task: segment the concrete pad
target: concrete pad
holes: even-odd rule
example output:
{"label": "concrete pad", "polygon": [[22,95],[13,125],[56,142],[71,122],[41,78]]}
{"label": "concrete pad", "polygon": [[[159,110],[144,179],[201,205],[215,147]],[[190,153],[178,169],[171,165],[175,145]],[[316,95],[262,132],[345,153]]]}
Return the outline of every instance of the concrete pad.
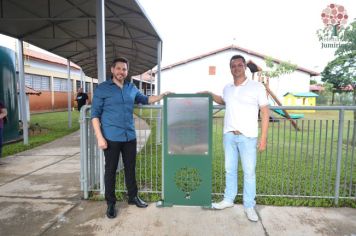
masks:
{"label": "concrete pad", "polygon": [[72,198],[81,194],[80,189],[80,170],[79,155],[77,155],[57,163],[46,167],[21,178],[10,183],[0,186],[0,192],[2,196],[23,197],[50,198]]}
{"label": "concrete pad", "polygon": [[147,209],[141,209],[123,202],[118,203],[118,216],[114,219],[108,219],[105,215],[106,206],[105,202],[81,201],[80,205],[66,215],[66,220],[53,225],[44,235],[143,235],[148,236],[165,235],[176,236],[185,235],[202,235],[206,236],[213,235],[264,235],[264,230],[261,223],[257,223],[248,221],[243,211],[243,207],[236,205],[232,208],[220,211],[203,209],[200,207],[179,207],[157,208],[155,203],[151,203]]}
{"label": "concrete pad", "polygon": [[67,156],[41,156],[36,155],[32,156],[12,156],[0,159],[0,186],[11,181],[35,171],[54,163],[64,159]]}
{"label": "concrete pad", "polygon": [[79,153],[80,151],[79,145],[78,147],[69,147],[64,149],[63,147],[48,147],[50,148],[43,147],[39,150],[33,150],[32,148],[33,151],[26,153],[26,155],[38,155],[39,153],[43,156],[60,155],[71,156]]}
{"label": "concrete pad", "polygon": [[52,201],[54,200],[49,201],[37,199],[28,199],[6,198],[0,197],[0,235],[6,236],[9,235],[27,235],[25,236],[39,235],[52,225],[54,223],[61,220],[61,218],[65,213],[75,206],[74,203],[62,200]]}
{"label": "concrete pad", "polygon": [[79,153],[80,151],[80,132],[74,132],[74,133],[54,141],[35,148],[21,153],[20,155],[41,155],[45,156],[56,155],[62,155],[71,156]]}
{"label": "concrete pad", "polygon": [[270,206],[259,206],[258,209],[260,215],[264,226],[268,235],[281,236],[308,235],[340,235],[351,236],[356,235],[356,209],[348,208],[318,208],[296,207],[288,207],[286,206],[282,207]]}

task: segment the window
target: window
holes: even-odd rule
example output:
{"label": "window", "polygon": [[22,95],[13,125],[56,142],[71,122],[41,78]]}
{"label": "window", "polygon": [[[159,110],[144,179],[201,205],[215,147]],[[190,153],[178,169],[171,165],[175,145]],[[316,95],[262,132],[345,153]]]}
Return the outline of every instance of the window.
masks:
{"label": "window", "polygon": [[[62,91],[67,92],[67,85],[68,81],[67,79],[55,78],[53,80],[53,86],[54,91]],[[70,91],[72,91],[72,81],[70,81]]]}
{"label": "window", "polygon": [[25,74],[25,85],[32,88],[32,89],[40,91],[50,91],[50,77],[46,76],[37,75],[29,74]]}
{"label": "window", "polygon": [[80,80],[76,80],[76,91],[78,91],[78,90],[81,86],[81,81]]}
{"label": "window", "polygon": [[[77,80],[76,83],[76,91],[78,91],[78,89],[82,87],[84,92],[89,93],[90,91],[90,82],[85,82],[83,81],[84,82],[84,86],[81,86],[81,81],[79,80]],[[84,87],[85,85],[85,89],[84,91]]]}
{"label": "window", "polygon": [[25,85],[31,87],[32,89],[32,79],[31,75],[27,74],[25,74],[24,78],[25,76]]}
{"label": "window", "polygon": [[216,66],[209,66],[209,75],[216,75]]}
{"label": "window", "polygon": [[303,99],[301,98],[297,98],[296,101],[296,105],[298,106],[302,106],[303,104]]}
{"label": "window", "polygon": [[90,88],[90,82],[85,82],[85,87],[86,91],[85,89],[86,93],[89,93],[91,91]]}

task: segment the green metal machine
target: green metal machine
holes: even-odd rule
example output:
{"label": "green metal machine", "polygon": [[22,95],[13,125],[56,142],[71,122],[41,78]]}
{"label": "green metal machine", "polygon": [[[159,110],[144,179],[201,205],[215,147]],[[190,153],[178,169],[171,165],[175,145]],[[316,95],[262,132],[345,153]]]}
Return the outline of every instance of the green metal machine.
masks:
{"label": "green metal machine", "polygon": [[4,47],[0,47],[0,99],[4,104],[8,111],[7,120],[6,124],[4,125],[3,142],[5,143],[10,141],[19,139],[19,119],[18,112],[17,89],[17,85],[15,67],[15,52],[9,49]]}
{"label": "green metal machine", "polygon": [[212,175],[212,100],[211,96],[204,94],[170,94],[164,98],[164,134],[163,167],[163,199],[160,204],[163,206],[182,205],[211,207]]}

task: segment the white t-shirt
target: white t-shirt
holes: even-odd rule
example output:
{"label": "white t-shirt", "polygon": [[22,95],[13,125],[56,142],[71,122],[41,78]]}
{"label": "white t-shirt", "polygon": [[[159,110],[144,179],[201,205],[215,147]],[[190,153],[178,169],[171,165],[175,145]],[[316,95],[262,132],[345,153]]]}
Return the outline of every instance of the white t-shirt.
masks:
{"label": "white t-shirt", "polygon": [[258,114],[259,108],[265,106],[269,104],[267,97],[266,90],[262,83],[251,80],[246,79],[240,86],[236,86],[232,83],[228,84],[224,87],[223,94],[223,99],[226,105],[225,115],[224,120],[224,133],[232,131],[240,131],[244,135],[248,137],[258,137]]}

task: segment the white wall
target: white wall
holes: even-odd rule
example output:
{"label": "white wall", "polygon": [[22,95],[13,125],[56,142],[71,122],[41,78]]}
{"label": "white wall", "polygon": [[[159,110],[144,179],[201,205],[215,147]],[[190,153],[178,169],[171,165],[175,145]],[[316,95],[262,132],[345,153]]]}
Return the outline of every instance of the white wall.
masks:
{"label": "white wall", "polygon": [[[266,68],[264,60],[258,57],[253,56],[238,52],[235,50],[228,50],[184,64],[168,69],[161,71],[161,92],[169,91],[177,93],[195,93],[199,91],[207,90],[221,95],[224,86],[228,83],[233,81],[229,65],[230,58],[234,55],[239,54],[243,55],[245,57],[246,61],[251,60],[262,68]],[[270,88],[278,97],[280,101],[283,101],[283,95],[288,92],[309,92],[309,85],[310,77],[307,73],[299,71],[276,78],[270,79]],[[216,66],[216,75],[209,75],[209,66]],[[247,68],[246,73],[249,79],[253,77],[250,72]]]}
{"label": "white wall", "polygon": [[[229,58],[230,56],[225,53],[220,53],[220,54],[207,57],[203,59],[197,60],[169,69],[165,70],[161,72],[161,91],[171,91],[177,93],[193,93],[201,91],[208,90],[221,95],[224,85],[228,83],[228,82],[232,82],[232,78],[229,67]],[[216,75],[209,75],[209,66],[216,66]]]}

